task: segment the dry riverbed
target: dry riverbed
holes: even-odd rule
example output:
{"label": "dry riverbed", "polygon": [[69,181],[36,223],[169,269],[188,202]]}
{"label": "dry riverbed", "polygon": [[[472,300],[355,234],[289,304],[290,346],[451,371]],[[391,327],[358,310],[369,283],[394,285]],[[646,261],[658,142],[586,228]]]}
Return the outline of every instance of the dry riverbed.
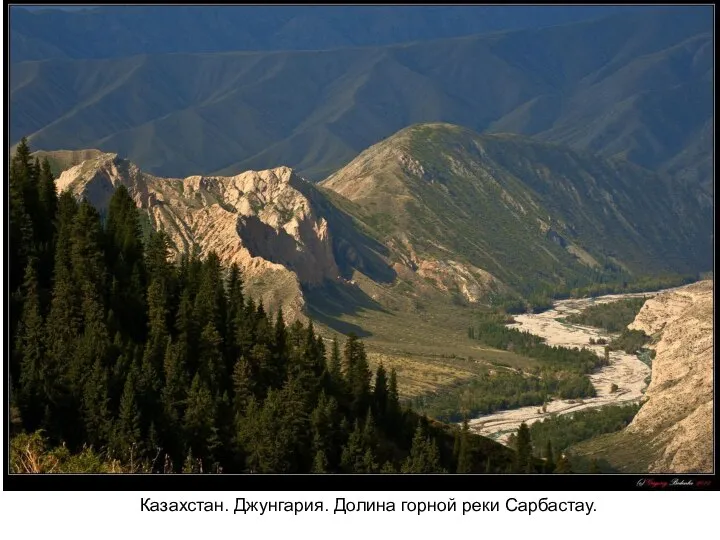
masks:
{"label": "dry riverbed", "polygon": [[[621,351],[610,352],[610,365],[602,368],[589,376],[597,392],[597,397],[580,400],[554,400],[547,403],[545,413],[540,405],[502,411],[479,417],[470,421],[470,427],[475,432],[505,444],[510,436],[524,422],[529,425],[553,414],[565,414],[588,408],[598,408],[606,405],[634,403],[640,400],[647,385],[645,381],[651,372],[650,368],[635,356]],[[587,347],[600,355],[604,354],[604,345],[589,345],[589,340],[601,338],[610,339],[613,335],[596,328],[565,323],[558,320],[580,311],[592,305],[633,297],[650,297],[665,291],[661,291],[654,293],[646,293],[611,295],[594,298],[572,299],[559,301],[554,304],[554,308],[539,314],[514,315],[517,322],[508,328],[517,328],[545,338],[547,344],[552,346],[575,347]],[[617,385],[618,391],[610,393],[611,384]]]}

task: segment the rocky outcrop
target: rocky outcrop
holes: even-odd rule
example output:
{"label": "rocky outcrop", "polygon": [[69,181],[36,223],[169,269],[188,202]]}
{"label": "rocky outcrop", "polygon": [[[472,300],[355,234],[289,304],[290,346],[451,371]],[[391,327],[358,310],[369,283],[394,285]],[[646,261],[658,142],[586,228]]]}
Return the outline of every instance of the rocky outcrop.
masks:
{"label": "rocky outcrop", "polygon": [[115,188],[120,185],[126,186],[138,207],[145,211],[152,227],[168,232],[177,255],[197,245],[203,254],[214,250],[226,264],[238,263],[244,271],[246,281],[268,303],[277,307],[278,303],[297,315],[303,307],[302,288],[318,286],[326,280],[340,280],[327,221],[317,215],[310,200],[301,191],[311,188],[287,166],[263,171],[249,171],[232,177],[194,176],[183,179],[160,178],[145,173],[132,163],[107,152],[64,171],[57,180],[57,190],[70,189],[77,197],[85,197],[101,211],[106,207]]}
{"label": "rocky outcrop", "polygon": [[654,473],[712,472],[713,466],[713,281],[702,281],[657,296],[647,301],[629,328],[643,331],[654,338],[655,358],[652,365],[652,379],[646,393],[647,400],[627,429],[628,433],[640,435],[659,451],[647,470]]}

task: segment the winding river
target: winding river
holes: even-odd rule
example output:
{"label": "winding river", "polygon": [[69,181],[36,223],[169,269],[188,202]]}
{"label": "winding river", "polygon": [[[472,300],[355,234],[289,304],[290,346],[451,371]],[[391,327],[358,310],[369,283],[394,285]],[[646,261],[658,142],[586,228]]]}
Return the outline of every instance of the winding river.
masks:
{"label": "winding river", "polygon": [[[610,352],[610,365],[604,367],[589,376],[597,392],[597,397],[580,400],[554,400],[548,403],[544,412],[540,406],[532,406],[500,411],[473,419],[469,422],[471,429],[475,432],[505,444],[509,436],[516,431],[522,422],[529,424],[554,414],[565,414],[588,408],[596,408],[607,405],[635,403],[640,400],[647,385],[646,379],[651,373],[650,367],[641,361],[637,356],[620,351]],[[609,295],[594,298],[572,299],[557,301],[552,309],[538,314],[526,314],[514,316],[516,323],[507,326],[520,329],[544,338],[549,346],[586,347],[600,355],[604,354],[604,345],[589,345],[590,338],[610,338],[615,334],[609,334],[598,328],[565,323],[558,320],[596,304],[605,303],[625,298],[654,296],[664,291],[649,293]],[[610,391],[612,383],[617,385],[618,389],[615,393]]]}

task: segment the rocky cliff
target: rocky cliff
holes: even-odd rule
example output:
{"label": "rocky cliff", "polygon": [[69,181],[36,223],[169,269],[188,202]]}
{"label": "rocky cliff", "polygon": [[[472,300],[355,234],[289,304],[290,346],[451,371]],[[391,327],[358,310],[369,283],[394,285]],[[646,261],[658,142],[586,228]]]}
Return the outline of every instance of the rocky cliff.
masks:
{"label": "rocky cliff", "polygon": [[655,358],[652,365],[652,379],[646,393],[647,401],[626,430],[649,439],[651,445],[657,448],[656,458],[650,464],[648,470],[653,473],[712,472],[713,466],[713,281],[703,281],[660,295],[647,301],[629,328],[643,331],[654,338]]}
{"label": "rocky cliff", "polygon": [[140,209],[144,210],[151,227],[168,232],[177,255],[196,246],[205,254],[214,250],[225,263],[238,263],[243,270],[247,285],[272,308],[281,305],[293,315],[299,314],[304,305],[303,288],[319,286],[326,280],[342,280],[335,258],[327,219],[318,216],[307,193],[314,189],[285,166],[263,171],[250,171],[231,177],[207,176],[193,176],[183,179],[160,178],[145,173],[132,163],[111,153],[104,153],[83,162],[63,172],[57,180],[58,191],[69,189],[78,197],[85,197],[102,212],[106,207],[115,187],[125,185]]}

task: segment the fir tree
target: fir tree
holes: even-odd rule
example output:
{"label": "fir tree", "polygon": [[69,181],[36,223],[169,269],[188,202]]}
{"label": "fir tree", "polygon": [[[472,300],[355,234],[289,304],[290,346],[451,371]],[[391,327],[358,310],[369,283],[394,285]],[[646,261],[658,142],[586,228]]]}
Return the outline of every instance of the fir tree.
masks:
{"label": "fir tree", "polygon": [[318,450],[315,455],[313,463],[312,471],[310,472],[317,473],[326,473],[327,471],[328,462],[323,450]]}
{"label": "fir tree", "polygon": [[388,404],[388,384],[386,372],[384,367],[381,362],[376,371],[373,393],[373,407],[378,417],[383,421],[387,414]]}
{"label": "fir tree", "polygon": [[196,374],[193,379],[188,393],[186,409],[184,419],[184,429],[189,446],[194,456],[202,461],[204,468],[213,461],[213,453],[217,444],[217,430],[215,424],[215,405],[210,391],[200,375]]}
{"label": "fir tree", "polygon": [[20,359],[20,373],[18,402],[27,426],[31,431],[37,429],[44,413],[43,403],[54,394],[52,387],[55,383],[53,373],[48,371],[43,340],[45,331],[41,314],[37,275],[35,268],[35,259],[31,259],[27,265],[23,287],[24,297],[23,311],[19,323],[17,344],[14,350]]}
{"label": "fir tree", "polygon": [[516,457],[515,468],[516,472],[531,472],[532,462],[532,444],[530,436],[530,432],[528,426],[523,422],[518,429],[516,443]]}
{"label": "fir tree", "polygon": [[141,415],[138,404],[136,392],[137,386],[137,371],[134,365],[130,370],[127,377],[120,404],[119,415],[113,438],[113,445],[116,455],[121,459],[129,461],[132,458],[136,458],[142,452],[141,425]]}
{"label": "fir tree", "polygon": [[544,458],[545,456],[545,472],[550,473],[554,472],[555,468],[555,459],[553,451],[552,444],[549,438],[546,445],[545,453]]}
{"label": "fir tree", "polygon": [[250,399],[254,397],[254,378],[250,368],[250,365],[242,355],[235,364],[232,377],[234,396],[234,409],[236,413],[243,414],[246,410]]}
{"label": "fir tree", "polygon": [[465,418],[463,422],[462,429],[460,436],[460,444],[458,457],[457,474],[470,473],[472,465],[470,444],[469,427],[467,418]]}
{"label": "fir tree", "polygon": [[435,441],[426,435],[424,427],[420,423],[416,430],[412,442],[410,454],[404,463],[401,472],[406,473],[427,473],[442,472],[439,460],[439,452]]}
{"label": "fir tree", "polygon": [[84,416],[85,427],[89,444],[101,447],[109,441],[111,434],[111,416],[109,408],[108,383],[108,374],[100,359],[96,359],[90,375],[86,380],[83,398]]}
{"label": "fir tree", "polygon": [[364,348],[362,344],[355,335],[351,333],[347,338],[344,351],[345,363],[345,373],[349,391],[352,398],[352,409],[357,414],[361,414],[366,411],[369,404],[370,392],[370,380],[371,376]]}
{"label": "fir tree", "polygon": [[342,383],[342,363],[337,338],[333,338],[333,340],[331,352],[331,356],[329,364],[329,370],[332,380],[338,383]]}

